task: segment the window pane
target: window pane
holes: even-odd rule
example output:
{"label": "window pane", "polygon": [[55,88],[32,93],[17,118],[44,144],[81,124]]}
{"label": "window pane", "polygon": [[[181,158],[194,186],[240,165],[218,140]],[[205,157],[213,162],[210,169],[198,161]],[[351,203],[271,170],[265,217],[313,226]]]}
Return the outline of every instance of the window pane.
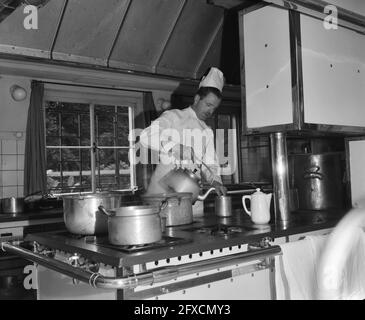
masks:
{"label": "window pane", "polygon": [[79,121],[77,114],[73,114],[63,113],[61,116],[61,125],[62,123],[61,133],[63,137],[78,137],[79,135]]}
{"label": "window pane", "polygon": [[[117,136],[118,146],[129,146],[128,136],[129,134],[129,117],[128,113],[126,114],[118,113],[117,118]],[[126,108],[122,108],[120,109],[124,109]]]}
{"label": "window pane", "polygon": [[115,146],[115,130],[116,114],[114,106],[107,106],[95,105],[95,121],[96,137],[96,141],[98,146]]}
{"label": "window pane", "polygon": [[61,145],[64,146],[79,146],[80,144],[80,139],[78,137],[66,136],[62,136],[61,139]]}
{"label": "window pane", "polygon": [[50,170],[54,172],[59,172],[60,170],[60,165],[61,151],[60,149],[50,148],[52,149],[47,149],[46,154],[47,160],[47,164],[46,169],[47,167],[47,172]]}
{"label": "window pane", "polygon": [[129,108],[125,106],[115,106],[95,105],[95,121],[96,141],[99,146],[129,146],[128,136],[129,132]]}
{"label": "window pane", "polygon": [[47,104],[46,107],[46,135],[49,136],[59,136],[60,134],[59,114],[58,113],[52,112],[49,110],[47,110]]}
{"label": "window pane", "polygon": [[97,188],[101,188],[102,190],[121,189],[125,189],[130,187],[130,166],[128,156],[128,150],[114,149],[99,149],[97,152],[98,156],[97,157]]}
{"label": "window pane", "polygon": [[61,144],[61,139],[60,137],[50,136],[46,136],[46,145],[49,146],[60,146]]}
{"label": "window pane", "polygon": [[88,114],[84,115],[80,115],[80,133],[81,145],[84,146],[90,146],[90,115]]}
{"label": "window pane", "polygon": [[88,104],[72,103],[68,103],[56,101],[45,101],[46,123],[46,141],[47,145],[79,146],[79,145],[90,146],[90,109]]}

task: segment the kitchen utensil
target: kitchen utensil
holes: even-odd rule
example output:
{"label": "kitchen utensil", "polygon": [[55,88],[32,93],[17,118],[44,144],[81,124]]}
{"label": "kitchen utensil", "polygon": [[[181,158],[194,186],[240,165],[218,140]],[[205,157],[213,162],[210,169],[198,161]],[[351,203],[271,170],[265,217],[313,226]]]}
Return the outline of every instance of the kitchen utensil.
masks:
{"label": "kitchen utensil", "polygon": [[[267,224],[270,220],[270,208],[272,193],[266,194],[262,192],[258,187],[255,193],[249,196],[245,194],[242,198],[242,202],[245,212],[250,216],[253,223],[258,224]],[[246,201],[248,198],[251,202],[250,209],[252,210],[247,210]]]}
{"label": "kitchen utensil", "polygon": [[135,199],[133,193],[107,192],[102,192],[100,193],[96,193],[84,195],[71,195],[63,196],[63,207],[64,221],[67,229],[70,233],[83,235],[106,234],[108,231],[107,217],[99,211],[98,207],[102,205],[107,209],[119,207],[125,202],[133,201]]}
{"label": "kitchen utensil", "polygon": [[209,194],[211,192],[215,190],[215,188],[211,188],[204,194],[200,196],[200,179],[196,174],[197,170],[192,171],[186,168],[175,168],[169,172],[162,178],[162,182],[170,188],[176,192],[181,193],[192,193],[192,203],[195,203],[196,200],[204,201]]}
{"label": "kitchen utensil", "polygon": [[5,198],[1,199],[1,213],[8,214],[23,213],[25,208],[24,197],[8,197],[10,198]]}
{"label": "kitchen utensil", "polygon": [[192,193],[163,193],[161,194],[144,195],[140,197],[147,203],[151,205],[155,205],[161,207],[160,216],[162,217],[166,217],[166,227],[173,226],[189,224],[193,222],[192,201]]}
{"label": "kitchen utensil", "polygon": [[217,196],[215,199],[215,212],[217,216],[222,217],[227,217],[232,215],[232,196],[222,195],[221,196]]}
{"label": "kitchen utensil", "polygon": [[126,206],[119,207],[112,210],[107,210],[101,205],[98,207],[101,212],[105,214],[108,220],[108,238],[110,243],[116,245],[141,245],[156,242],[162,239],[162,223],[159,215],[160,209],[158,206],[148,205]]}
{"label": "kitchen utensil", "polygon": [[343,186],[342,177],[343,175],[341,163],[341,153],[337,152],[332,153],[314,154],[298,154],[289,156],[290,172],[290,181],[292,181],[293,187],[298,189],[298,195],[299,209],[304,210],[324,210],[332,208],[343,208]]}

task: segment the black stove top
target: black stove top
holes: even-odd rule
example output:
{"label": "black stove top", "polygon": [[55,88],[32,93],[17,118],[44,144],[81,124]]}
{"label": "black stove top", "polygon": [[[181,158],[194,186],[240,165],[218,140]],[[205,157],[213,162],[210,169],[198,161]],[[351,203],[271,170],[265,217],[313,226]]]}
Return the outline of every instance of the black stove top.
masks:
{"label": "black stove top", "polygon": [[109,242],[108,236],[82,235],[72,234],[66,231],[67,232],[61,232],[56,235],[61,236],[66,238],[80,240],[86,242],[84,243],[92,244],[103,247],[108,248],[122,252],[129,253],[133,253],[158,248],[169,247],[189,243],[193,240],[182,238],[176,237],[172,237],[164,235],[161,240],[153,243],[149,243],[140,245],[114,245]]}
{"label": "black stove top", "polygon": [[195,227],[183,229],[185,231],[191,231],[200,233],[207,234],[214,236],[219,236],[226,237],[238,234],[249,231],[255,230],[256,229],[251,227],[245,226],[229,225],[218,223],[220,224],[208,225],[210,226]]}

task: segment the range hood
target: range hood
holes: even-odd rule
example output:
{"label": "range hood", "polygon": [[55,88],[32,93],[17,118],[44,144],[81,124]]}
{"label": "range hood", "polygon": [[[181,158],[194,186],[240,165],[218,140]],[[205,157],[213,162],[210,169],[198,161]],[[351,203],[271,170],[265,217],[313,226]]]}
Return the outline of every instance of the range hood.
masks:
{"label": "range hood", "polygon": [[[239,49],[232,53],[229,43],[238,42],[238,27],[234,31],[236,37],[235,41],[224,41],[223,34],[233,34],[225,30],[227,13],[224,8],[208,4],[206,0],[107,0],[44,0],[38,10],[38,30],[26,30],[23,25],[25,15],[23,11],[26,1],[18,1],[2,0],[2,20],[0,24],[0,56],[12,56],[61,62],[74,62],[89,66],[125,70],[192,79],[199,79],[210,66],[222,67],[222,57],[225,50],[230,53],[231,66],[223,65],[225,75],[230,78],[228,70],[237,70],[236,77],[238,81],[227,81],[231,84],[239,84]],[[9,9],[3,5],[13,5]],[[238,22],[237,12],[234,16]]]}

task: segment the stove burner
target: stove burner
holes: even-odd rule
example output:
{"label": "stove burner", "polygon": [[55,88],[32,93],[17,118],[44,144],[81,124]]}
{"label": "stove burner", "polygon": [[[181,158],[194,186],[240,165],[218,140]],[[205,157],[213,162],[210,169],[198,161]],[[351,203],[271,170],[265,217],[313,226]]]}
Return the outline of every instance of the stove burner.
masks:
{"label": "stove burner", "polygon": [[190,239],[179,238],[175,237],[164,236],[161,240],[157,242],[144,244],[140,245],[116,245],[110,244],[107,238],[97,238],[94,244],[104,247],[128,253],[140,252],[140,251],[159,248],[178,245],[185,244],[193,241]]}
{"label": "stove burner", "polygon": [[108,236],[82,235],[72,234],[68,232],[62,232],[57,234],[67,238],[83,241],[88,244],[92,244],[128,253],[132,253],[141,251],[146,250],[165,247],[178,245],[187,243],[192,242],[192,240],[183,238],[173,237],[163,235],[162,239],[158,242],[150,243],[139,245],[114,245],[109,243]]}
{"label": "stove burner", "polygon": [[249,231],[254,230],[253,228],[244,226],[235,226],[218,223],[220,224],[216,224],[208,226],[192,228],[182,229],[185,231],[192,231],[209,235],[225,237],[232,236],[236,235],[240,233]]}
{"label": "stove burner", "polygon": [[243,228],[235,226],[231,226],[222,224],[218,224],[218,225],[209,226],[207,227],[203,227],[196,229],[197,232],[202,233],[209,234],[214,236],[218,235],[219,236],[227,236],[239,233],[241,233],[244,231]]}

